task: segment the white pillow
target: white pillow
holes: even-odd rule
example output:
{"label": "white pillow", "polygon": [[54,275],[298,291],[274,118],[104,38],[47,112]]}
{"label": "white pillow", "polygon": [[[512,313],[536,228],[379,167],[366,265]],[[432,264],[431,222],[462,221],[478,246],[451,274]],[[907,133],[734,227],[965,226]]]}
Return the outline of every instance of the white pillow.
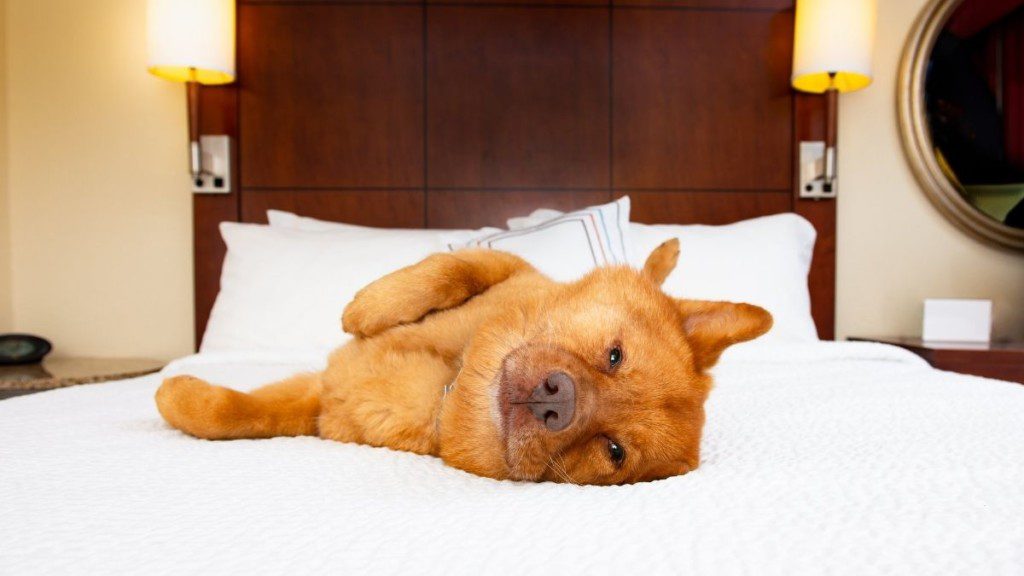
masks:
{"label": "white pillow", "polygon": [[220,289],[201,346],[201,352],[252,351],[301,352],[329,351],[348,339],[341,329],[341,313],[358,289],[388,273],[417,262],[432,253],[444,250],[438,235],[411,235],[385,231],[347,230],[336,229],[329,232],[312,232],[260,225],[224,222],[219,227],[228,249],[222,272]]}
{"label": "white pillow", "polygon": [[564,212],[557,210],[543,207],[535,210],[528,215],[509,218],[506,223],[509,230],[518,230],[535,226],[565,214]]}
{"label": "white pillow", "polygon": [[563,215],[564,212],[552,209],[544,208],[538,208],[528,216],[518,217],[514,217],[507,220],[507,225],[509,230],[517,230],[534,226]]}
{"label": "white pillow", "polygon": [[345,230],[349,231],[362,230],[373,230],[373,228],[337,222],[324,221],[309,217],[300,216],[293,213],[279,210],[270,209],[266,212],[269,224],[272,227],[286,228],[295,230],[316,231],[326,231]]}
{"label": "white pillow", "polygon": [[467,242],[449,234],[444,240],[451,251],[468,247],[487,247],[512,253],[521,256],[543,273],[557,281],[571,281],[579,278],[595,267],[604,265],[629,264],[632,260],[628,221],[630,206],[628,195],[611,203],[587,208],[552,218],[529,227],[483,235]]}
{"label": "white pillow", "polygon": [[673,237],[679,238],[681,251],[677,267],[662,285],[666,293],[678,297],[746,302],[762,306],[773,314],[774,326],[759,342],[800,342],[817,340],[817,333],[810,309],[808,278],[816,235],[813,225],[801,216],[791,213],[783,213],[720,226],[696,225],[648,225],[633,223],[630,228],[637,256],[634,265],[641,267],[647,255],[662,242]]}
{"label": "white pillow", "polygon": [[[690,225],[658,225],[630,224],[630,234],[633,242],[634,266],[641,267],[649,253],[663,241],[675,237],[680,239],[681,253],[677,267],[662,285],[666,293],[679,297],[748,302],[762,306],[774,315],[774,327],[757,342],[811,341],[818,339],[810,308],[810,297],[807,282],[816,236],[814,226],[793,212],[747,220],[724,226]],[[508,220],[511,229],[542,224],[561,213],[549,209],[540,209],[527,216]]]}
{"label": "white pillow", "polygon": [[300,216],[293,213],[271,209],[266,211],[270,227],[316,232],[339,232],[347,234],[360,233],[376,237],[388,236],[393,237],[399,237],[412,241],[421,241],[442,242],[442,239],[465,242],[472,238],[500,231],[500,228],[483,228],[478,230],[462,229],[426,229],[382,228],[362,226],[338,222],[325,221],[309,217]]}

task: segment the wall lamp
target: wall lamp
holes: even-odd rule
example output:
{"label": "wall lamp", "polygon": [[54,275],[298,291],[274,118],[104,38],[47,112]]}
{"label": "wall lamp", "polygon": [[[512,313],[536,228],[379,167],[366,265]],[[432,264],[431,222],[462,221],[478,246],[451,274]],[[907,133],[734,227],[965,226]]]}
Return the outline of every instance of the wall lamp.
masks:
{"label": "wall lamp", "polygon": [[230,188],[230,162],[228,136],[200,136],[200,116],[199,85],[217,85],[231,83],[235,78],[235,0],[148,0],[147,14],[148,71],[158,77],[186,84],[190,149],[190,171],[193,182],[193,190],[199,192],[228,192]]}
{"label": "wall lamp", "polygon": [[800,196],[806,198],[834,198],[837,190],[836,146],[837,134],[838,93],[861,90],[872,82],[871,62],[877,11],[876,0],[796,0],[792,85],[796,90],[825,95],[826,113],[825,142],[800,142]]}

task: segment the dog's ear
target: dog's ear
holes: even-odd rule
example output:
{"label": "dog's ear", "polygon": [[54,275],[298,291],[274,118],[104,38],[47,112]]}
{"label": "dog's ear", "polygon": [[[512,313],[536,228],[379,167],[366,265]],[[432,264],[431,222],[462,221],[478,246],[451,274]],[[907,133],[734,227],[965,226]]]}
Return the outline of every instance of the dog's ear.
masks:
{"label": "dog's ear", "polygon": [[765,333],[772,327],[773,321],[771,314],[762,308],[751,304],[726,302],[676,299],[683,318],[683,328],[689,343],[695,355],[695,361],[699,370],[709,369],[716,364],[721,354],[728,346],[753,339]]}
{"label": "dog's ear", "polygon": [[652,251],[645,262],[642,273],[656,284],[660,286],[675,268],[678,260],[680,249],[680,244],[678,238],[673,238],[664,242]]}

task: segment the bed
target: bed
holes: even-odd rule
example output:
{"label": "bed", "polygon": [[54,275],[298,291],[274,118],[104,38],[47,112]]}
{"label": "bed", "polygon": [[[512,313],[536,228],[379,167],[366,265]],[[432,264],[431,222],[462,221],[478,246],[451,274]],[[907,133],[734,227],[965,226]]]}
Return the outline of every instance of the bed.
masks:
{"label": "bed", "polygon": [[320,357],[204,353],[174,361],[160,375],[49,392],[0,401],[0,574],[103,573],[376,573],[471,574],[497,571],[572,574],[631,573],[758,574],[1020,574],[1024,564],[1024,394],[1020,385],[932,370],[913,354],[881,344],[825,342],[799,345],[746,346],[730,350],[716,370],[717,385],[710,399],[702,467],[686,476],[651,483],[609,488],[501,482],[478,478],[447,467],[434,458],[307,438],[225,442],[197,441],[169,428],[160,420],[151,398],[162,377],[186,372],[243,389],[321,364]]}
{"label": "bed", "polygon": [[[86,573],[476,573],[911,574],[1020,574],[1024,561],[1024,386],[934,370],[913,353],[878,343],[818,341],[808,282],[817,236],[810,222],[794,214],[770,215],[723,226],[638,224],[630,221],[630,198],[567,213],[544,209],[506,221],[508,229],[442,230],[369,228],[270,210],[268,224],[222,223],[227,250],[218,294],[199,353],[171,362],[159,375],[77,387],[0,401],[0,574]],[[184,373],[242,390],[322,367],[329,350],[347,340],[338,325],[341,309],[355,291],[380,274],[438,251],[484,246],[512,251],[564,282],[598,265],[637,265],[667,237],[681,240],[680,263],[661,286],[672,297],[729,299],[756,303],[773,312],[774,327],[760,339],[728,349],[717,367],[698,470],[662,481],[606,488],[568,484],[502,482],[471,476],[428,457],[307,437],[223,442],[197,440],[169,427],[159,417],[152,397],[163,378]]]}

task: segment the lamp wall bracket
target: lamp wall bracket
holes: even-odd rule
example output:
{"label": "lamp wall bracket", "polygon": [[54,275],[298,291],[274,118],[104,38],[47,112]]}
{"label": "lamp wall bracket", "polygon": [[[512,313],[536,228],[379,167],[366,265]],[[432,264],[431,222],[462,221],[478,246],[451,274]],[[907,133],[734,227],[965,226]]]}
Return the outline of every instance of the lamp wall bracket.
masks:
{"label": "lamp wall bracket", "polygon": [[223,135],[202,135],[199,139],[199,175],[193,175],[192,190],[194,194],[219,194],[231,192],[231,140],[229,136]]}
{"label": "lamp wall bracket", "polygon": [[[799,198],[804,199],[824,200],[836,198],[837,188],[837,183],[834,176],[829,177],[826,173],[826,168],[830,160],[834,163],[834,158],[827,158],[825,141],[801,141],[799,147]],[[834,157],[834,150],[830,150],[831,153]]]}

